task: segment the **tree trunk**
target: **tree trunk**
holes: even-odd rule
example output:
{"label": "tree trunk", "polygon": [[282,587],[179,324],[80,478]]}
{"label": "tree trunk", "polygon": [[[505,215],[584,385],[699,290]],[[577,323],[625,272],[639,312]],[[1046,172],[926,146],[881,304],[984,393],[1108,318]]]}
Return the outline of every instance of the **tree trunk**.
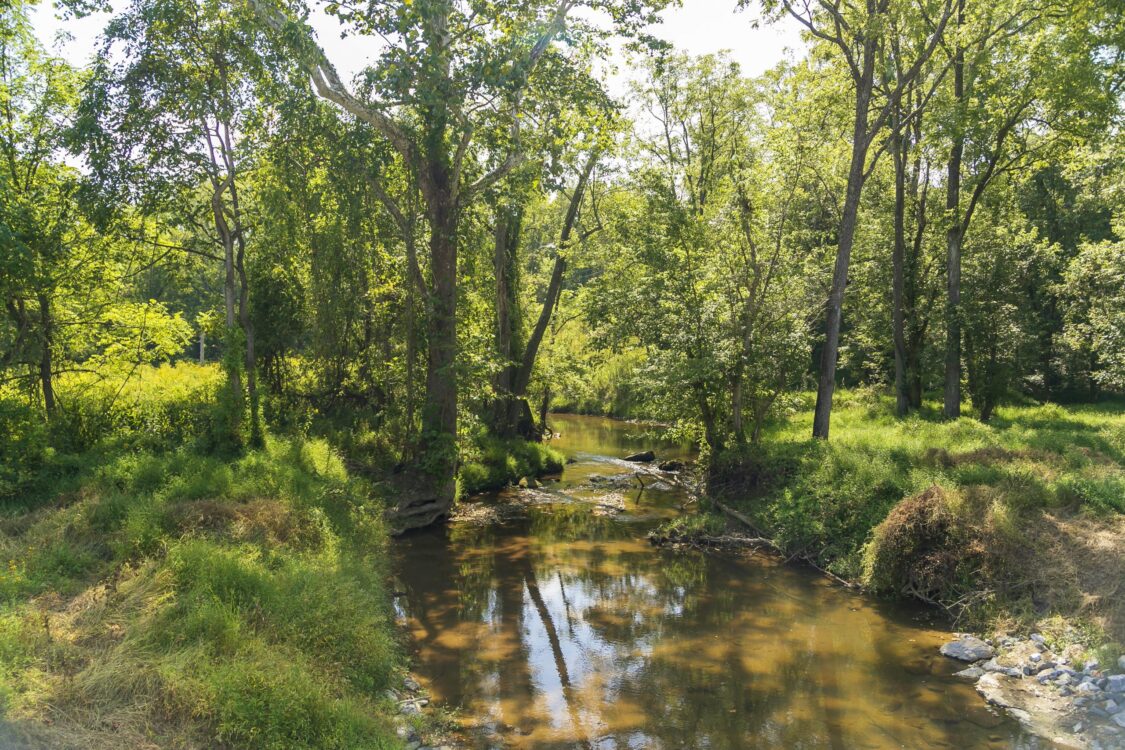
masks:
{"label": "tree trunk", "polygon": [[264,444],[260,419],[259,396],[257,388],[257,366],[255,348],[255,336],[249,308],[249,287],[245,264],[245,245],[241,235],[242,231],[238,226],[238,251],[236,257],[236,265],[239,282],[239,296],[238,311],[239,321],[245,337],[245,364],[247,380],[247,392],[249,400],[251,429],[250,444],[256,448]]}
{"label": "tree trunk", "polygon": [[865,179],[865,167],[868,148],[868,114],[874,79],[874,40],[867,40],[863,55],[863,70],[857,85],[857,90],[852,150],[846,194],[840,223],[837,253],[831,289],[826,308],[825,342],[822,351],[817,395],[813,426],[813,437],[828,439],[839,344],[842,308],[862,189]]}
{"label": "tree trunk", "polygon": [[52,350],[54,334],[54,323],[49,296],[41,293],[37,296],[39,309],[41,333],[41,348],[39,360],[39,375],[44,404],[48,420],[53,419],[57,411],[57,404],[53,381],[53,369]]}
{"label": "tree trunk", "polygon": [[539,347],[546,332],[559,298],[566,267],[566,254],[583,195],[589,178],[600,155],[596,149],[591,153],[584,166],[569,203],[560,237],[555,261],[545,300],[539,317],[525,348],[520,366],[514,378],[512,392],[517,397],[525,396],[535,362]]}
{"label": "tree trunk", "polygon": [[743,388],[742,365],[741,360],[736,367],[734,380],[732,387],[731,405],[732,411],[732,430],[736,440],[741,444],[744,440],[743,411]]}
{"label": "tree trunk", "polygon": [[391,514],[392,525],[398,530],[425,526],[448,514],[456,498],[457,436],[457,410],[458,404],[456,364],[457,342],[456,310],[457,302],[457,239],[458,209],[448,189],[447,172],[436,166],[437,177],[436,184],[445,186],[445,190],[427,197],[430,230],[430,260],[433,280],[429,320],[425,393],[422,411],[422,472],[420,493],[405,495]]}
{"label": "tree trunk", "polygon": [[[964,146],[964,135],[958,130],[953,138],[947,169],[947,219],[950,223],[946,233],[947,253],[947,279],[945,379],[943,415],[948,419],[954,419],[960,416],[961,346],[960,310],[960,291],[961,257],[963,228],[960,212],[961,167]],[[954,95],[959,107],[964,101],[964,50],[959,46],[955,51],[953,67],[954,77]]]}
{"label": "tree trunk", "polygon": [[494,379],[495,401],[493,405],[493,430],[500,437],[512,437],[516,432],[516,411],[514,407],[513,384],[516,368],[518,313],[516,293],[516,256],[521,220],[521,209],[508,206],[497,211],[494,239],[494,266],[496,305],[495,347],[501,366]]}
{"label": "tree trunk", "polygon": [[893,307],[892,316],[894,355],[894,377],[896,400],[896,414],[900,417],[905,416],[909,408],[909,396],[907,392],[906,374],[907,358],[905,337],[904,304],[904,270],[906,246],[905,235],[905,159],[904,138],[901,132],[901,107],[896,114],[895,132],[891,145],[895,174],[894,235],[892,264],[893,268]]}

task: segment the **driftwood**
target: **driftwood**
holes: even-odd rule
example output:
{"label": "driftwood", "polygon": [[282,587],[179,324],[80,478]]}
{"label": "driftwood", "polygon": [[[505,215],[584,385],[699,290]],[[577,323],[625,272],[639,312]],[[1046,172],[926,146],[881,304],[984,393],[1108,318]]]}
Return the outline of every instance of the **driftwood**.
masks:
{"label": "driftwood", "polygon": [[809,556],[802,554],[795,556],[787,556],[784,550],[772,541],[763,537],[761,532],[756,526],[746,515],[741,513],[711,497],[710,502],[726,515],[738,521],[758,535],[755,540],[765,542],[768,546],[779,554],[786,557],[787,561],[795,557],[813,568],[835,582],[849,589],[858,588],[858,585],[832,573],[815,563]]}

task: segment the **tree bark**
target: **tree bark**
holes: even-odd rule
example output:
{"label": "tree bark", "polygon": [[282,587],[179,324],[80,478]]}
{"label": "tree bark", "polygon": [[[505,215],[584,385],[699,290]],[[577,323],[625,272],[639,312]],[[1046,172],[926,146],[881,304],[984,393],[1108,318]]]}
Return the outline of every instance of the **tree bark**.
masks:
{"label": "tree bark", "polygon": [[49,295],[40,292],[37,296],[39,309],[41,333],[41,348],[39,360],[39,375],[44,404],[48,420],[53,419],[57,411],[57,401],[53,381],[53,367],[52,350],[54,335],[54,323]]}
{"label": "tree bark", "polygon": [[865,179],[865,168],[869,142],[868,123],[870,102],[873,90],[875,57],[874,40],[869,38],[864,42],[863,67],[857,85],[852,151],[846,192],[839,232],[837,253],[831,289],[826,308],[825,342],[822,351],[817,395],[813,426],[813,437],[828,439],[839,344],[842,308],[862,189]]}
{"label": "tree bark", "polygon": [[[960,312],[960,286],[963,227],[960,212],[961,167],[964,148],[964,134],[958,129],[954,135],[947,167],[947,220],[949,224],[946,234],[947,254],[947,282],[945,380],[943,414],[948,420],[960,417],[961,345]],[[954,97],[960,112],[964,98],[964,49],[958,45],[954,53],[953,71],[954,75]],[[962,20],[962,2],[958,12],[958,26]]]}
{"label": "tree bark", "polygon": [[494,239],[494,265],[496,308],[495,348],[501,366],[494,379],[495,401],[493,405],[493,431],[501,437],[510,437],[516,433],[516,421],[513,406],[513,383],[516,371],[518,314],[516,294],[516,251],[518,244],[522,210],[508,205],[497,212]]}
{"label": "tree bark", "polygon": [[[435,195],[428,208],[431,228],[430,256],[433,284],[428,336],[426,387],[422,416],[422,445],[427,472],[432,478],[434,511],[443,516],[452,507],[456,493],[455,479],[457,456],[457,374],[455,361],[457,350],[457,242],[458,208],[447,191],[444,196]],[[442,170],[438,166],[438,184],[444,184],[441,179]]]}
{"label": "tree bark", "polygon": [[588,157],[572,195],[565,215],[551,277],[541,312],[523,353],[522,360],[513,380],[512,393],[516,398],[525,396],[540,345],[548,327],[559,298],[566,268],[566,255],[583,196],[590,176],[600,154],[596,149]]}
{"label": "tree bark", "polygon": [[906,381],[907,358],[905,336],[904,294],[905,278],[904,270],[906,246],[905,235],[905,157],[904,136],[901,130],[901,108],[896,108],[895,132],[891,145],[895,175],[894,220],[894,237],[892,258],[893,274],[893,303],[892,318],[894,353],[894,377],[896,400],[896,414],[900,417],[905,416],[910,404]]}

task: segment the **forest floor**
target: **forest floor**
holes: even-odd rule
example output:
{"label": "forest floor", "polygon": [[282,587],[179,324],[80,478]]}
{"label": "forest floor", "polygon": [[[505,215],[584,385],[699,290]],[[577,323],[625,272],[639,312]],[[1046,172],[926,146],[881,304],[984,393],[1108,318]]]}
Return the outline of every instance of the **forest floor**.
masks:
{"label": "forest floor", "polygon": [[809,561],[877,593],[914,597],[946,608],[959,626],[1003,632],[1049,631],[1113,660],[1125,646],[1125,529],[1125,404],[1002,407],[988,425],[967,417],[951,422],[939,420],[934,406],[904,420],[894,419],[889,400],[866,393],[844,394],[834,414],[830,442],[808,439],[809,418],[805,411],[771,427],[760,446],[719,456],[712,464],[708,490],[748,518],[758,532],[774,541],[785,553]]}

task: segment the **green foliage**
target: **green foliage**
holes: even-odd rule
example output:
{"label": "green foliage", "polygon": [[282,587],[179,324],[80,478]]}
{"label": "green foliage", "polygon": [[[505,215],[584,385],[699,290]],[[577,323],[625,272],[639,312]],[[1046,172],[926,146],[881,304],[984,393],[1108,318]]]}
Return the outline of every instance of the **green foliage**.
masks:
{"label": "green foliage", "polygon": [[482,435],[474,443],[471,450],[465,453],[459,471],[460,488],[465,495],[498,489],[517,482],[523,477],[534,477],[560,472],[563,468],[564,456],[558,451],[543,444],[519,439],[504,440]]}
{"label": "green foliage", "polygon": [[723,454],[713,460],[710,487],[746,509],[787,550],[807,555],[841,575],[858,579],[862,576],[862,553],[874,530],[904,498],[915,497],[935,485],[954,493],[967,489],[991,499],[984,511],[972,504],[960,506],[963,513],[982,513],[978,519],[960,519],[968,527],[989,521],[1002,536],[1006,527],[1010,533],[1045,509],[1077,507],[1093,515],[1121,511],[1119,498],[1125,495],[1125,457],[1121,437],[1125,416],[1119,405],[1062,409],[1055,406],[1000,407],[991,427],[965,419],[945,424],[918,417],[898,422],[887,399],[869,395],[853,398],[845,391],[837,401],[832,442],[806,439],[806,414],[772,425],[761,447]]}

